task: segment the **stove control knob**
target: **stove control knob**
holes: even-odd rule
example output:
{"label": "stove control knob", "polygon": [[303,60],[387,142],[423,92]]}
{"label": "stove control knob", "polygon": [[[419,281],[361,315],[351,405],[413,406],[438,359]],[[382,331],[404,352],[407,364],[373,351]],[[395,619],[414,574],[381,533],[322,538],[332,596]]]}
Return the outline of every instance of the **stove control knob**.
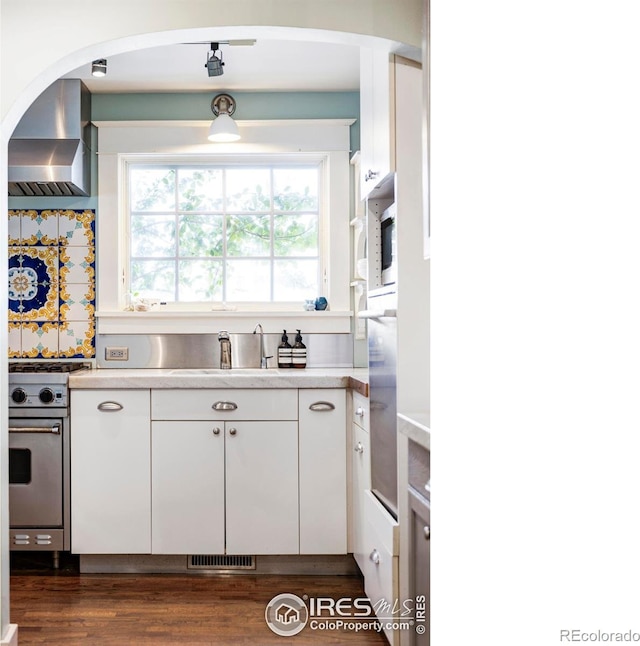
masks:
{"label": "stove control knob", "polygon": [[25,391],[21,388],[17,388],[12,391],[11,396],[12,401],[19,404],[23,403],[27,400],[27,395]]}
{"label": "stove control knob", "polygon": [[47,404],[51,403],[54,399],[54,395],[53,391],[49,388],[43,388],[39,394],[39,398],[41,402]]}

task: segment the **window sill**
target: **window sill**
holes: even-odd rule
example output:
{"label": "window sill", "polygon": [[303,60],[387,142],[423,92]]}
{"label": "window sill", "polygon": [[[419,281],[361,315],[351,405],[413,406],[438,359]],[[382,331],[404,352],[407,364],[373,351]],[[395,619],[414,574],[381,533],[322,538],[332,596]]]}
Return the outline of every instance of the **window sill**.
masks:
{"label": "window sill", "polygon": [[155,309],[148,311],[97,311],[95,315],[97,322],[97,334],[154,333],[170,334],[175,333],[208,333],[223,329],[235,333],[252,333],[257,322],[261,323],[265,333],[281,333],[283,329],[291,330],[300,329],[305,333],[351,333],[351,319],[354,313],[350,311],[195,311],[159,310]]}

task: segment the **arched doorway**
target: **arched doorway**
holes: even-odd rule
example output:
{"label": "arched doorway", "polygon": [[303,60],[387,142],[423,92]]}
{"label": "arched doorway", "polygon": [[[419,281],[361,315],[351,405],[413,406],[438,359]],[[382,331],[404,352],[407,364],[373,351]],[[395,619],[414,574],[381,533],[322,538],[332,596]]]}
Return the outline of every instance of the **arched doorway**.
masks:
{"label": "arched doorway", "polygon": [[[185,23],[198,24],[197,10],[188,20],[181,20],[177,23],[184,28],[178,29],[171,23],[172,13],[147,20],[154,24],[155,30],[132,35],[135,29],[118,28],[105,22],[105,33],[111,34],[111,38],[101,38],[99,9],[87,12],[96,22],[89,35],[83,34],[83,45],[71,46],[41,63],[29,77],[12,83],[15,79],[8,79],[10,107],[3,106],[2,137],[0,144],[0,183],[7,184],[6,164],[7,158],[7,143],[16,125],[28,107],[51,82],[70,71],[94,59],[142,48],[192,40],[223,40],[227,38],[271,38],[339,42],[364,46],[376,43],[420,60],[420,20],[399,20],[398,13],[413,14],[422,7],[419,1],[407,10],[394,8],[397,20],[373,19],[376,9],[371,2],[362,2],[354,9],[329,19],[324,15],[313,14],[297,16],[286,15],[287,8],[283,6],[269,16],[250,16],[246,9],[240,8],[235,11],[246,15],[242,18],[235,18],[227,11],[225,26],[204,28],[194,26],[186,27]],[[13,643],[9,623],[9,576],[7,535],[8,531],[8,506],[3,503],[0,527],[0,629],[3,643]],[[8,349],[6,325],[0,335],[0,385],[3,392],[7,392],[6,361]],[[7,446],[6,407],[0,426],[0,455],[6,465]],[[64,21],[65,16],[61,14],[47,26],[47,16],[40,16],[40,25],[55,31],[55,23]],[[1,480],[0,493],[4,502],[8,500],[8,485],[6,474]],[[0,199],[5,213],[8,209],[6,190]],[[0,263],[7,265],[6,246],[0,253]],[[6,218],[0,226],[0,235],[7,236]],[[161,8],[150,2],[148,9],[162,14]],[[0,295],[7,301],[6,286],[2,285]],[[145,16],[138,16],[132,23],[145,23]],[[185,2],[180,10],[186,15],[189,7]],[[256,25],[252,27],[232,26],[248,24]],[[19,13],[17,8],[12,16]]]}

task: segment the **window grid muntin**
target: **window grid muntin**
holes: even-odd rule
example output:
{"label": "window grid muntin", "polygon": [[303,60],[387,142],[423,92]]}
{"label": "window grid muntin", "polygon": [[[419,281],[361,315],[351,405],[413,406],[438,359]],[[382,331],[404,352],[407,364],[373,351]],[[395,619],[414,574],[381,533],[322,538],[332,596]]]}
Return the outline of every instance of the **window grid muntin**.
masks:
{"label": "window grid muntin", "polygon": [[[321,162],[306,162],[301,163],[280,161],[276,163],[267,163],[253,162],[245,164],[236,162],[227,164],[214,163],[210,164],[194,163],[132,163],[128,165],[128,217],[129,240],[132,240],[131,215],[173,215],[175,230],[175,257],[156,256],[132,256],[129,246],[129,289],[131,290],[132,273],[131,266],[134,261],[157,260],[173,261],[174,270],[174,302],[188,302],[179,300],[180,294],[179,264],[181,260],[193,260],[200,259],[215,262],[221,262],[222,272],[222,302],[228,301],[228,260],[269,260],[269,299],[257,302],[273,303],[286,301],[275,301],[275,263],[279,260],[293,261],[300,260],[316,262],[316,288],[321,291],[325,271],[322,260],[322,219],[324,188]],[[228,211],[227,206],[227,169],[233,168],[256,169],[265,167],[269,169],[269,211]],[[223,256],[180,256],[179,217],[184,214],[207,216],[221,216],[223,227]],[[174,210],[172,214],[165,211],[136,211],[132,209],[131,173],[137,170],[156,170],[162,168],[174,171]],[[200,211],[179,209],[180,170],[185,168],[207,170],[219,168],[222,172],[222,210],[204,210]],[[314,169],[316,173],[316,190],[317,210],[305,209],[301,211],[292,211],[274,208],[275,201],[274,188],[275,183],[274,174],[275,169]],[[233,215],[259,216],[263,214],[269,216],[269,256],[228,256],[228,216]],[[316,219],[315,233],[316,237],[315,255],[307,256],[275,255],[275,215],[314,215]]]}

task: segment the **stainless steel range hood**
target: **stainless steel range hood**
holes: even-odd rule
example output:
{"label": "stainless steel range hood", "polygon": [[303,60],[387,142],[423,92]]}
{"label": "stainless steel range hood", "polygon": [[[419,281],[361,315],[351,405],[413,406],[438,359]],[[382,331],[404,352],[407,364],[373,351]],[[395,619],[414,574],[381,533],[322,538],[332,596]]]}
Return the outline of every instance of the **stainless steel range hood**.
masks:
{"label": "stainless steel range hood", "polygon": [[62,79],[55,82],[43,92],[25,114],[17,126],[9,143],[8,154],[9,196],[88,196],[90,192],[90,126],[91,94],[79,79]]}

